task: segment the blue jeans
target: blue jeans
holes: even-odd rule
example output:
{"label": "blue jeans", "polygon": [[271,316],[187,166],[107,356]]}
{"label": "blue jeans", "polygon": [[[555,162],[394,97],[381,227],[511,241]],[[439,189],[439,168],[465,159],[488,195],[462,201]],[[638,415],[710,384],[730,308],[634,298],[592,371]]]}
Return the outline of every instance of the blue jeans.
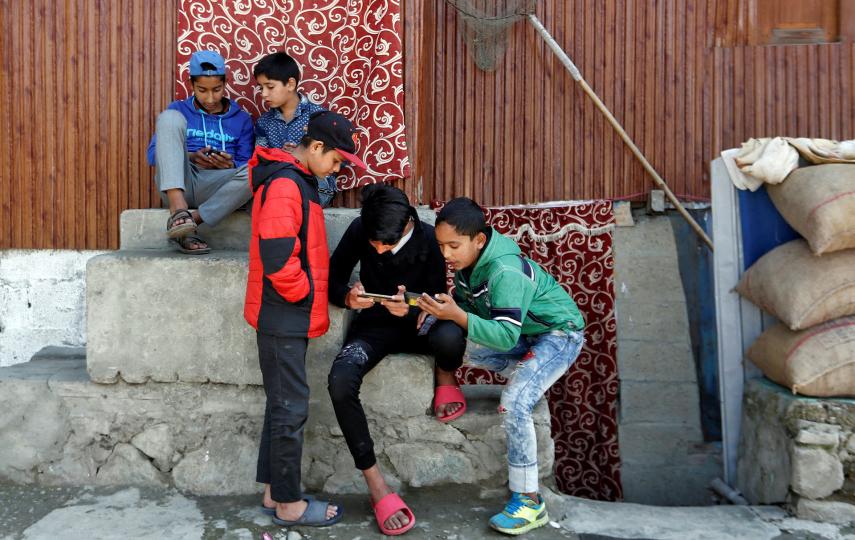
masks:
{"label": "blue jeans", "polygon": [[555,331],[535,336],[522,336],[510,351],[500,352],[482,346],[468,352],[467,366],[487,369],[507,377],[508,382],[502,393],[499,412],[505,414],[504,425],[507,437],[509,469],[509,487],[512,492],[529,493],[538,491],[537,445],[532,412],[535,406],[549,388],[569,369],[580,353],[584,340],[584,332],[569,332]]}

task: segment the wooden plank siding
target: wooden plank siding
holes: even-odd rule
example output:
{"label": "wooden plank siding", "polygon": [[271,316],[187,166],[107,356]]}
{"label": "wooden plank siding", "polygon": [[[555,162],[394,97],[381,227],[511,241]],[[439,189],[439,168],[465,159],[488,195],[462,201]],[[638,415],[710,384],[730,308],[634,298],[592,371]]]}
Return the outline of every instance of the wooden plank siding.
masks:
{"label": "wooden plank siding", "polygon": [[0,149],[0,248],[59,248],[92,249],[116,248],[118,243],[118,216],[123,209],[159,206],[159,198],[152,186],[151,170],[145,159],[145,148],[153,130],[155,115],[173,99],[177,0],[0,0],[0,21],[3,29],[0,111],[7,138]]}
{"label": "wooden plank siding", "polygon": [[[123,209],[160,206],[144,151],[157,115],[174,97],[177,0],[0,0],[2,78],[0,82],[0,114],[9,137],[0,150],[0,248],[110,249],[118,247],[118,217]],[[755,136],[790,135],[844,139],[855,138],[855,48],[850,40],[820,45],[751,46],[750,0],[539,0],[535,12],[677,195],[686,199],[709,198],[708,162],[720,151]],[[617,198],[644,199],[653,184],[616,134],[524,19],[508,29],[506,51],[496,72],[483,72],[472,62],[455,9],[442,0],[402,0],[405,59],[405,111],[413,177],[398,183],[414,201],[426,203],[468,194],[487,206],[567,199]],[[357,192],[341,196],[337,205],[358,206]],[[853,35],[843,21],[852,19],[841,14],[840,35]]]}
{"label": "wooden plank siding", "polygon": [[[709,163],[721,149],[737,146],[748,137],[786,135],[843,139],[855,137],[850,128],[855,117],[851,42],[814,45],[748,46],[749,0],[663,0],[655,1],[543,0],[537,3],[536,14],[573,60],[586,79],[676,194],[685,199],[709,198]],[[445,83],[434,88],[431,111],[419,111],[436,119],[431,162],[414,155],[416,176],[426,179],[424,202],[466,195],[488,205],[516,204],[568,199],[615,198],[644,199],[653,184],[620,139],[523,19],[508,30],[508,45],[502,65],[493,73],[482,72],[468,56],[461,57],[461,20],[446,2],[428,2],[436,12],[436,44],[433,79]],[[482,106],[478,94],[474,102],[460,99],[480,87],[496,86],[490,95],[502,98],[499,103]],[[495,144],[489,164],[479,142],[486,140]],[[478,108],[475,123],[463,112]]]}

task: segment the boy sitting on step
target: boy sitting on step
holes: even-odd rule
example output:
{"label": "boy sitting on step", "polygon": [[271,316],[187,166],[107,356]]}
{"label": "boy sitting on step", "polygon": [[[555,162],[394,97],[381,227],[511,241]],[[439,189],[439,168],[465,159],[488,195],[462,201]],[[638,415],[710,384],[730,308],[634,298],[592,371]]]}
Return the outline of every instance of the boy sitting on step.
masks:
{"label": "boy sitting on step", "polygon": [[[283,51],[265,55],[253,69],[253,74],[261,90],[263,100],[270,109],[257,119],[255,129],[256,145],[271,148],[281,148],[288,150],[293,149],[303,136],[310,116],[315,112],[325,110],[322,106],[314,103],[298,91],[300,76],[300,67],[292,57]],[[323,207],[329,207],[337,192],[336,175],[331,175],[318,179],[320,201]]]}
{"label": "boy sitting on step", "polygon": [[532,410],[544,394],[570,367],[578,356],[584,341],[584,321],[574,301],[549,274],[531,260],[523,256],[516,243],[487,226],[483,210],[469,198],[457,198],[447,203],[438,215],[436,222],[436,238],[445,260],[455,269],[454,297],[444,294],[421,296],[418,301],[419,308],[440,320],[452,321],[467,331],[467,339],[484,347],[469,353],[467,365],[489,369],[506,377],[508,382],[502,393],[499,411],[503,415],[508,448],[510,500],[502,511],[491,518],[490,526],[501,533],[517,535],[548,523],[546,507],[538,492],[537,450]]}
{"label": "boy sitting on step", "polygon": [[[462,393],[456,383],[454,373],[461,364],[466,345],[464,330],[453,323],[446,321],[423,323],[426,315],[405,301],[406,291],[435,293],[446,292],[445,265],[435,239],[433,226],[421,221],[404,192],[392,186],[377,184],[363,188],[361,216],[350,224],[330,260],[330,301],[339,306],[361,310],[350,327],[343,347],[333,362],[329,376],[329,390],[337,419],[357,468],[362,472],[369,490],[378,527],[386,535],[401,535],[415,525],[415,519],[412,512],[398,495],[391,492],[381,473],[359,393],[364,377],[389,354],[407,352],[433,355],[436,363],[435,415],[440,422],[452,421],[464,413],[466,404]],[[360,263],[360,281],[350,284],[351,272]],[[375,300],[362,296],[365,292],[387,295],[391,299]]]}
{"label": "boy sitting on step", "polygon": [[154,179],[164,204],[168,205],[171,214],[167,222],[166,235],[181,253],[196,255],[208,253],[210,249],[204,240],[195,235],[197,225],[204,222],[213,227],[228,215],[247,203],[251,197],[247,173],[247,163],[253,151],[254,141],[252,118],[236,102],[225,97],[225,87],[227,73],[224,58],[214,51],[202,50],[192,54],[189,64],[189,72],[193,93],[188,99],[173,102],[157,117],[156,130],[147,149],[147,161],[156,168]]}

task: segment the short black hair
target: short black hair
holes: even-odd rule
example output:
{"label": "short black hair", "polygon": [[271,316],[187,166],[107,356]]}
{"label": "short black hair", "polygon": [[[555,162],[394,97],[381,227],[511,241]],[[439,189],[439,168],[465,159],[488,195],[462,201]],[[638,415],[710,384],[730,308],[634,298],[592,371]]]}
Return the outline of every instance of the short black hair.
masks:
{"label": "short black hair", "polygon": [[[216,71],[217,67],[208,62],[204,62],[200,64],[201,68],[205,71]],[[199,76],[206,76],[204,75],[199,75],[197,76],[190,76],[191,83],[195,83]],[[220,78],[224,83],[226,80],[226,75],[212,75]]]}
{"label": "short black hair", "polygon": [[406,226],[410,219],[417,216],[405,193],[396,187],[385,184],[370,184],[361,191],[361,216],[363,229],[370,241],[379,241],[386,245],[395,245],[402,237]]}
{"label": "short black hair", "polygon": [[299,140],[298,146],[308,147],[314,142],[320,142],[323,144],[323,148],[322,152],[325,153],[336,149],[333,147],[328,145],[324,141],[320,141],[311,137],[305,135]]}
{"label": "short black hair", "polygon": [[456,230],[458,234],[465,235],[473,238],[479,233],[485,233],[489,230],[486,220],[485,214],[482,208],[472,199],[465,197],[458,197],[447,202],[438,214],[435,222],[437,226],[443,223],[447,223]]}
{"label": "short black hair", "polygon": [[253,75],[256,79],[261,75],[265,75],[268,79],[281,81],[283,84],[287,84],[290,78],[294,78],[295,82],[299,84],[300,78],[300,69],[297,63],[291,56],[284,52],[276,52],[264,56],[255,66],[253,70]]}

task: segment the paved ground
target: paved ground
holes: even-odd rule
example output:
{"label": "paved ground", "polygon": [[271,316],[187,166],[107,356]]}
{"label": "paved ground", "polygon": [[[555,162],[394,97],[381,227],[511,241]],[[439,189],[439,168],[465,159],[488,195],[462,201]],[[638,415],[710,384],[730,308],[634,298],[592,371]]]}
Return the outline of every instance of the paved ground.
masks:
{"label": "paved ground", "polygon": [[[368,540],[382,538],[373,521],[365,496],[353,495],[338,498],[346,509],[345,519],[338,525],[324,529],[298,528],[289,531],[273,525],[270,518],[256,511],[257,497],[191,497],[172,490],[144,488],[49,488],[0,484],[0,540],[194,539],[262,539],[267,532],[272,540]],[[779,509],[772,507],[732,507],[663,508],[629,504],[599,503],[549,494],[547,501],[553,521],[547,526],[526,535],[527,539],[607,540],[620,538],[689,540],[694,539],[855,540],[855,530],[792,519]],[[405,497],[416,513],[418,526],[405,536],[410,540],[456,540],[506,538],[486,527],[487,518],[502,504],[503,494],[492,493],[482,497],[475,487],[412,490]]]}

